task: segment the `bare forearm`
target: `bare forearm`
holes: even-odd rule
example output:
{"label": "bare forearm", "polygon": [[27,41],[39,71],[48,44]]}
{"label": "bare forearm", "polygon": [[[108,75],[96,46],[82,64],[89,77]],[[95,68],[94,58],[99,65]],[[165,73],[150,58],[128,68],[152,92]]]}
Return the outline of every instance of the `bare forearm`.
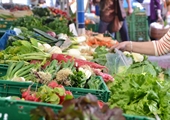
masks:
{"label": "bare forearm", "polygon": [[127,44],[125,49],[126,51],[139,53],[149,55],[155,55],[155,53],[154,46],[152,42],[132,42],[132,45],[128,40],[128,44]]}
{"label": "bare forearm", "polygon": [[126,0],[128,5],[128,8],[132,8],[131,4],[131,0]]}

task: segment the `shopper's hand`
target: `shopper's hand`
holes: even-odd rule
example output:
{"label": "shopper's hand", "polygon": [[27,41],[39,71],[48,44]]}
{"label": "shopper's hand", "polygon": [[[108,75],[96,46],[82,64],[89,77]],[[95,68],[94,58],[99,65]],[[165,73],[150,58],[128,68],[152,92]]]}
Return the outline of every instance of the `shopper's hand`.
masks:
{"label": "shopper's hand", "polygon": [[131,7],[129,8],[128,9],[128,15],[131,15],[133,12],[133,8]]}
{"label": "shopper's hand", "polygon": [[126,42],[122,42],[115,45],[110,48],[110,52],[114,51],[115,48],[120,49],[118,50],[125,51],[126,50],[126,46],[130,43],[127,41]]}
{"label": "shopper's hand", "polygon": [[161,23],[163,23],[164,22],[162,16],[160,16],[162,15],[158,16],[158,20],[157,21]]}

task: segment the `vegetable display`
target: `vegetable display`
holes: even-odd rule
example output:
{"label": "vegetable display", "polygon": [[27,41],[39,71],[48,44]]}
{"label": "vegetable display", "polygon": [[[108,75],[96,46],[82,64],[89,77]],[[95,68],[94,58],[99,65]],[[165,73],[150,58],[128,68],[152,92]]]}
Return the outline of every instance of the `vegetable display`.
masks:
{"label": "vegetable display", "polygon": [[63,86],[58,84],[54,81],[53,81],[49,83],[47,87],[47,85],[40,86],[37,91],[31,91],[31,86],[29,86],[27,90],[23,91],[22,96],[23,99],[25,100],[37,102],[44,102],[54,104],[61,104],[65,101],[63,100],[73,99],[73,96],[71,92],[70,91],[66,91],[64,87]]}
{"label": "vegetable display", "polygon": [[133,75],[121,76],[117,76],[110,90],[111,90],[111,97],[109,100],[109,104],[112,108],[113,107],[117,106],[123,109],[124,113],[133,115],[137,115],[146,116],[154,118],[155,116],[159,116],[162,120],[166,120],[170,119],[170,104],[169,106],[170,92],[169,81],[162,81],[157,77],[153,77],[152,75],[146,74],[145,75],[141,74],[135,74]]}
{"label": "vegetable display", "polygon": [[[11,19],[15,19],[13,26],[11,28],[18,34],[9,37],[5,50],[0,51],[0,64],[7,64],[8,68],[6,74],[0,77],[1,80],[10,80],[11,83],[15,82],[29,82],[29,88],[21,89],[22,95],[21,100],[36,102],[43,102],[58,105],[63,105],[63,109],[57,114],[53,112],[51,108],[43,107],[39,107],[31,111],[32,118],[37,120],[39,117],[43,117],[48,120],[125,120],[123,113],[133,115],[147,116],[152,118],[159,117],[163,120],[170,120],[170,107],[169,103],[170,95],[169,85],[170,69],[164,69],[160,67],[155,63],[150,62],[145,55],[135,53],[123,52],[116,50],[112,53],[108,52],[111,46],[118,44],[112,37],[90,31],[86,31],[86,35],[74,36],[69,26],[76,21],[64,11],[51,7],[39,8],[41,7],[34,7],[32,11],[34,15],[22,17],[17,19],[10,15],[0,15],[3,20]],[[108,100],[110,91],[111,92],[109,101],[107,105],[90,94],[95,94],[99,99]],[[12,10],[18,12],[20,12],[15,10],[24,10],[28,8],[16,6]],[[72,92],[74,93],[76,98],[88,92],[92,93],[74,100]],[[36,88],[32,88],[32,84],[37,84]],[[12,98],[19,100],[17,96],[12,96]],[[107,84],[108,90],[103,82],[103,81]],[[88,18],[85,23],[89,22]]]}
{"label": "vegetable display", "polygon": [[50,83],[52,81],[57,81],[55,82],[64,86],[76,87],[81,88],[85,88],[96,89],[96,90],[100,89],[100,88],[102,84],[102,80],[96,76],[90,68],[91,67],[85,66],[78,69],[74,66],[74,62],[73,61],[61,62],[56,61],[58,60],[46,61],[45,59],[42,61],[33,60],[29,63],[26,63],[23,61],[9,63],[9,64],[6,75],[1,77],[0,78],[2,80],[21,81],[23,82],[26,81],[38,83],[46,85]]}
{"label": "vegetable display", "polygon": [[67,119],[74,120],[125,120],[125,118],[122,114],[122,110],[119,108],[117,108],[109,109],[108,105],[104,104],[102,108],[100,108],[101,102],[98,101],[96,97],[90,94],[85,95],[87,96],[83,96],[77,99],[68,100],[63,103],[63,107],[62,109],[58,114],[54,113],[54,111],[49,108],[45,107],[39,107],[35,109],[32,110],[31,113],[33,120],[35,120],[41,117],[44,117],[45,119],[60,120],[69,120]]}

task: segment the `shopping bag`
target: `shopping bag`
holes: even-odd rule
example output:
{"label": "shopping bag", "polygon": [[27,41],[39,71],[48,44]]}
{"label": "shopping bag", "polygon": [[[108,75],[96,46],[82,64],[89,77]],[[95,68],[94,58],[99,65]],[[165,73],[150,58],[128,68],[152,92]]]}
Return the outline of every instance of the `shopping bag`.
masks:
{"label": "shopping bag", "polygon": [[125,72],[133,62],[132,58],[130,57],[125,56],[124,53],[123,54],[120,50],[116,49],[115,48],[115,53],[110,53],[106,54],[106,59],[107,61],[105,66],[108,68],[109,74],[113,75],[119,73]]}
{"label": "shopping bag", "polygon": [[9,36],[14,35],[16,35],[16,32],[13,30],[7,30],[1,38],[0,41],[0,50],[4,50],[7,44],[7,42],[9,38]]}
{"label": "shopping bag", "polygon": [[123,24],[123,21],[120,21],[117,15],[115,15],[113,21],[109,24],[108,29],[110,33],[117,32],[120,30]]}

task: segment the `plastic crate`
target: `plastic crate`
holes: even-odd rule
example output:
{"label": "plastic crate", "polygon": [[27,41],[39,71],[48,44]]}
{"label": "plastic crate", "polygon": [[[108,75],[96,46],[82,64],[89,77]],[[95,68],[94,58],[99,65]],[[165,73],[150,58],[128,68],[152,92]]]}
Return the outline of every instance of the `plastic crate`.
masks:
{"label": "plastic crate", "polygon": [[[29,120],[31,119],[30,112],[33,109],[37,108],[39,106],[49,107],[53,109],[55,112],[56,113],[63,108],[61,107],[63,106],[57,105],[49,104],[37,102],[21,101],[13,100],[9,100],[0,98],[0,120]],[[136,116],[124,114],[124,116],[126,119],[127,120],[155,120],[154,118],[150,118],[142,116]]]}
{"label": "plastic crate", "polygon": [[110,92],[107,86],[101,77],[100,78],[103,84],[100,86],[100,90],[89,89],[81,88],[68,87],[64,87],[67,89],[65,90],[70,90],[73,94],[75,98],[77,98],[81,96],[85,96],[86,94],[91,93],[91,94],[96,96],[99,100],[101,100],[105,102],[108,102],[108,100],[110,96]]}
{"label": "plastic crate", "polygon": [[0,20],[0,30],[2,31],[3,30],[7,30],[13,25],[13,21]]}
{"label": "plastic crate", "polygon": [[2,64],[0,64],[0,77],[4,76],[4,74],[5,76],[8,68],[8,65]]}
{"label": "plastic crate", "polygon": [[99,26],[99,24],[90,24],[86,25],[86,30],[90,30],[94,32],[98,32]]}
{"label": "plastic crate", "polygon": [[37,108],[39,106],[48,107],[52,108],[55,112],[57,112],[62,109],[62,106],[58,105],[51,104],[38,102],[33,102],[18,100],[19,101],[15,100],[9,100],[2,98],[0,98],[0,120],[31,120],[30,111],[33,109]]}
{"label": "plastic crate", "polygon": [[149,40],[149,36],[148,33],[149,35],[148,31],[136,31],[132,33],[134,35],[134,39],[132,40],[137,41],[148,41]]}
{"label": "plastic crate", "polygon": [[155,118],[151,118],[143,116],[137,116],[125,114],[124,113],[124,118],[125,116],[126,120],[157,120]]}
{"label": "plastic crate", "polygon": [[[86,95],[86,94],[90,93],[96,96],[98,99],[103,101],[106,102],[108,101],[110,93],[110,91],[109,91],[107,86],[101,77],[100,77],[102,82],[104,83],[100,86],[100,90],[87,89],[83,88],[67,87],[65,87],[66,90],[70,90],[73,94],[75,98]],[[13,96],[17,96],[21,97],[21,89],[28,88],[28,86],[32,83],[28,82],[16,82],[4,80],[0,80],[0,96],[2,97]],[[36,88],[36,84],[35,83],[32,87],[33,89]]]}

